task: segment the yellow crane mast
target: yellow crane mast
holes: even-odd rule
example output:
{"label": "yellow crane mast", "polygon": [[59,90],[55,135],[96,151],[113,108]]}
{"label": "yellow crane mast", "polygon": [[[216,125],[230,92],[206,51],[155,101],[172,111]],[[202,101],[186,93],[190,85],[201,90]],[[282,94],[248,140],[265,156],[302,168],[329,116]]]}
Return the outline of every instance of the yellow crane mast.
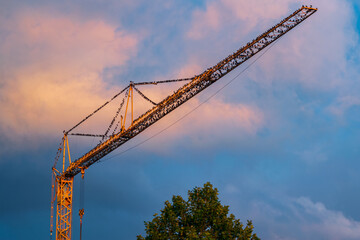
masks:
{"label": "yellow crane mast", "polygon": [[[278,39],[316,12],[318,8],[303,6],[247,44],[195,77],[180,79],[151,82],[142,82],[136,83],[132,82],[109,101],[105,103],[84,119],[69,130],[64,132],[64,135],[56,156],[54,165],[52,169],[52,195],[51,206],[50,235],[53,231],[54,211],[54,205],[56,202],[56,240],[71,240],[72,220],[73,186],[73,179],[80,172],[83,178],[85,170],[93,164],[131,139],[193,97],[211,85]],[[99,135],[74,133],[72,131],[92,116],[112,101],[122,94],[126,94],[105,134]],[[153,84],[154,85],[181,81],[186,81],[188,82],[176,91],[158,103],[154,102],[144,95],[136,86]],[[102,141],[96,146],[74,161],[71,161],[70,151],[68,137],[70,135],[93,136],[102,138]],[[134,90],[154,106],[149,110],[134,120],[133,111],[133,100]],[[126,104],[124,118],[118,116],[126,100]],[[130,124],[126,125],[127,113],[129,109],[130,104]],[[58,160],[62,157],[62,167],[58,167]],[[81,221],[84,210],[80,209],[79,213]],[[109,133],[112,127],[113,131],[111,135]]]}

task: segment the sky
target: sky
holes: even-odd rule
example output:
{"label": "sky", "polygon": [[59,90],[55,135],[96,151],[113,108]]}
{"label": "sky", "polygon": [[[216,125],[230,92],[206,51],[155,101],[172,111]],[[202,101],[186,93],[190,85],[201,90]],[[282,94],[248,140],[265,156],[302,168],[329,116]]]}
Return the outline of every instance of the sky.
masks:
{"label": "sky", "polygon": [[[358,146],[360,138],[360,56],[360,3],[356,0],[252,0],[127,1],[123,0],[55,1],[1,1],[0,16],[0,189],[0,239],[47,239],[50,235],[51,167],[64,130],[69,129],[127,85],[131,81],[137,82],[191,77],[214,65],[303,5],[312,5],[319,8],[318,12],[280,39],[262,56],[248,68],[255,59],[244,64],[96,164],[87,169],[85,176],[83,239],[135,239],[137,235],[145,233],[144,221],[149,221],[174,194],[187,198],[187,191],[209,181],[218,189],[221,203],[230,206],[230,211],[245,224],[248,219],[253,221],[255,233],[262,239],[360,239],[360,177],[358,173],[360,153]],[[103,133],[111,120],[113,112],[110,108],[79,130],[91,133]],[[74,179],[73,239],[79,239],[79,200],[80,176]],[[73,160],[99,140],[73,137],[69,139]],[[159,85],[155,87],[138,86],[140,90],[156,102],[173,92],[170,86]],[[135,113],[139,114],[151,106],[136,98]],[[206,101],[223,86],[221,91]]]}

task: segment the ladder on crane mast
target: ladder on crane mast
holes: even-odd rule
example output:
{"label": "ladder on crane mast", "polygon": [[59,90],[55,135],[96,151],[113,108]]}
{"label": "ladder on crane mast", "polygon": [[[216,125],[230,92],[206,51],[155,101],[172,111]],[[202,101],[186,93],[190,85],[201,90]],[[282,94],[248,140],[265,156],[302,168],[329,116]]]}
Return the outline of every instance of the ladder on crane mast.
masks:
{"label": "ladder on crane mast", "polygon": [[[56,202],[56,225],[55,229],[56,233],[56,240],[71,240],[72,224],[73,182],[74,178],[78,173],[82,173],[82,179],[86,169],[137,135],[193,97],[217,81],[237,67],[242,64],[294,28],[317,11],[317,8],[303,6],[291,14],[247,44],[202,73],[192,78],[136,83],[132,82],[117,94],[109,101],[105,103],[69,130],[65,131],[52,168],[52,188],[51,207],[50,230],[50,236],[52,236],[54,225],[54,206]],[[72,131],[124,92],[125,96],[117,112],[105,134],[100,135],[76,133]],[[176,91],[158,103],[154,102],[144,95],[137,87],[141,85],[153,85],[183,81],[188,82]],[[68,139],[69,135],[101,137],[102,141],[96,146],[74,161],[71,161],[69,143]],[[133,115],[133,98],[134,90],[154,106],[149,110],[134,120]],[[126,106],[124,116],[120,118],[115,126],[116,118],[119,118],[119,113],[126,100]],[[131,107],[131,115],[130,124],[126,125],[126,121],[129,104]],[[62,167],[58,168],[58,161],[62,156]],[[83,209],[80,209],[79,214],[82,222]],[[113,133],[109,135],[110,128],[114,128]]]}

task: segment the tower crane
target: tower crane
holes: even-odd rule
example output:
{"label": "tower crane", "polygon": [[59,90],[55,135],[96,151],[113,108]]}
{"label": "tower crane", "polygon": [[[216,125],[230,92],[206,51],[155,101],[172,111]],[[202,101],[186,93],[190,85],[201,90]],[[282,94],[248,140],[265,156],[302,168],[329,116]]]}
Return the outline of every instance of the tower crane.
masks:
{"label": "tower crane", "polygon": [[[317,8],[303,6],[291,14],[247,44],[203,72],[191,78],[148,82],[132,82],[125,88],[118,93],[109,101],[105,103],[69,130],[65,131],[52,168],[52,189],[51,208],[50,235],[53,232],[54,210],[56,203],[56,240],[71,240],[72,220],[73,188],[73,181],[75,176],[80,173],[84,176],[85,170],[95,163],[142,132],[156,122],[223,77],[237,67],[255,55],[294,28],[317,11]],[[75,129],[111,102],[123,94],[125,95],[110,125],[104,134],[100,135],[77,133],[72,132]],[[162,100],[158,103],[156,103],[143,94],[138,88],[138,86],[145,85],[153,85],[183,81],[187,82],[172,94]],[[70,135],[101,137],[100,143],[74,161],[71,160],[68,137]],[[134,90],[142,97],[154,105],[151,109],[134,119],[133,112],[133,102]],[[119,113],[124,105],[126,105],[125,109],[124,116],[119,117]],[[62,157],[63,162],[59,168],[58,164],[58,160]],[[80,209],[79,214],[81,220],[84,210]],[[127,119],[127,114],[130,110],[131,119]],[[112,134],[109,133],[112,128]]]}

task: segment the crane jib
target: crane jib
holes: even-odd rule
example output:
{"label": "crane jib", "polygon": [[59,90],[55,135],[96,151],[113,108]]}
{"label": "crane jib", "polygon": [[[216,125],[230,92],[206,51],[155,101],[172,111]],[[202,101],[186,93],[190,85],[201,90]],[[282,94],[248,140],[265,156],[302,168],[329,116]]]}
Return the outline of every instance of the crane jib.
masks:
{"label": "crane jib", "polygon": [[306,7],[302,7],[276,25],[247,44],[212,67],[208,69],[201,74],[194,77],[191,81],[180,88],[171,95],[167,97],[147,112],[135,119],[132,125],[126,131],[113,135],[106,141],[97,145],[94,148],[72,163],[70,165],[62,175],[65,177],[70,177],[74,176],[80,172],[82,168],[87,168],[108,154],[134,137],[159,120],[166,115],[209,86],[252,57],[272,43],[284,35],[318,10],[316,8]]}

